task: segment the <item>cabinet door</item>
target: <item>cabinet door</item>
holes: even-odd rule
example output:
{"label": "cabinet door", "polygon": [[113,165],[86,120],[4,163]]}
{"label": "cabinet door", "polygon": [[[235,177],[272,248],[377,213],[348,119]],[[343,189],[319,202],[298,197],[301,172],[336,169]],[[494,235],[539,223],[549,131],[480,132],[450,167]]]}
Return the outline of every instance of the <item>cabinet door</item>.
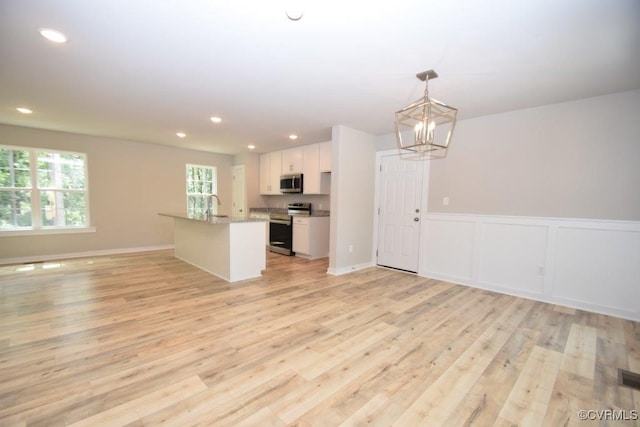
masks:
{"label": "cabinet door", "polygon": [[328,141],[320,144],[320,172],[331,172],[332,164],[332,141]]}
{"label": "cabinet door", "polygon": [[282,159],[280,151],[270,153],[270,192],[267,194],[280,194],[280,185],[281,165]]}
{"label": "cabinet door", "polygon": [[319,151],[320,147],[319,144],[314,144],[303,147],[303,177],[304,181],[303,190],[303,194],[321,194],[320,182],[319,159]]}
{"label": "cabinet door", "polygon": [[293,218],[293,235],[292,250],[297,253],[306,254],[310,254],[309,222],[307,218]]}
{"label": "cabinet door", "polygon": [[281,173],[285,174],[290,173],[302,173],[303,165],[303,152],[302,148],[291,148],[293,149],[282,150],[282,168]]}
{"label": "cabinet door", "polygon": [[271,194],[271,188],[272,184],[271,179],[271,157],[270,153],[260,155],[260,194]]}

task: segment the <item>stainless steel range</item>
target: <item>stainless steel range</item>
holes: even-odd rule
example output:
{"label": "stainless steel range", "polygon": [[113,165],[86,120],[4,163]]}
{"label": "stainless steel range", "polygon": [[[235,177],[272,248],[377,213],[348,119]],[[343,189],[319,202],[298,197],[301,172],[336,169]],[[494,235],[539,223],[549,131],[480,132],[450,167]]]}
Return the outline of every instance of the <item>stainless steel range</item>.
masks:
{"label": "stainless steel range", "polygon": [[308,216],[311,212],[311,203],[290,203],[286,213],[270,213],[269,226],[270,241],[268,246],[269,251],[290,256],[295,254],[292,249],[292,235],[293,225],[292,216],[297,215],[303,215]]}
{"label": "stainless steel range", "polygon": [[269,251],[286,255],[294,255],[292,248],[292,217],[285,213],[270,213],[269,226]]}
{"label": "stainless steel range", "polygon": [[309,216],[311,213],[311,203],[291,203],[289,204],[288,205],[288,214],[294,216],[298,215],[299,216]]}

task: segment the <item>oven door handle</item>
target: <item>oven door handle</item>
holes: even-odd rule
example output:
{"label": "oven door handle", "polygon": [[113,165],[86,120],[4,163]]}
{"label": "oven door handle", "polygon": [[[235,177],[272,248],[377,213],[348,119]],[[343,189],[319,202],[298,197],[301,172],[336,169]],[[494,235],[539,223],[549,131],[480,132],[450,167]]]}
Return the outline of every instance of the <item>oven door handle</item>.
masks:
{"label": "oven door handle", "polygon": [[270,219],[269,222],[271,223],[287,225],[291,225],[291,221],[289,220],[280,220]]}

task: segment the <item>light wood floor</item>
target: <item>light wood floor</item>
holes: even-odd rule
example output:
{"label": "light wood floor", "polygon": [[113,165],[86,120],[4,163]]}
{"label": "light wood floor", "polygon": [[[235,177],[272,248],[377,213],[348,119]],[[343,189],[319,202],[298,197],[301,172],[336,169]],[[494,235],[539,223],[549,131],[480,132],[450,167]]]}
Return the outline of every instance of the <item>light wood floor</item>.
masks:
{"label": "light wood floor", "polygon": [[[640,408],[640,392],[617,385],[617,367],[640,372],[640,323],[526,300],[374,267],[339,277],[326,275],[327,260],[309,261],[269,254],[265,276],[231,285],[173,258],[169,251],[0,267],[0,426],[198,425],[202,426],[369,425],[384,426],[628,425],[640,425],[634,416]],[[611,410],[608,422],[581,421],[579,410],[589,410],[592,419]]]}

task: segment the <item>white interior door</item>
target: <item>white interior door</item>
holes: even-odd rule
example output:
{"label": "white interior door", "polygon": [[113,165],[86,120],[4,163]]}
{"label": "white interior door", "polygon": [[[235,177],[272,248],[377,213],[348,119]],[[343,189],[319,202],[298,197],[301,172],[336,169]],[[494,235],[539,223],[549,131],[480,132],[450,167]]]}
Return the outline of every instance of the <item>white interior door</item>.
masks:
{"label": "white interior door", "polygon": [[232,187],[232,217],[247,218],[246,200],[245,177],[245,165],[238,165],[232,167],[232,178],[233,182]]}
{"label": "white interior door", "polygon": [[414,272],[418,272],[421,217],[421,203],[424,165],[422,161],[403,160],[397,155],[381,157],[379,209],[377,265],[380,265]]}

